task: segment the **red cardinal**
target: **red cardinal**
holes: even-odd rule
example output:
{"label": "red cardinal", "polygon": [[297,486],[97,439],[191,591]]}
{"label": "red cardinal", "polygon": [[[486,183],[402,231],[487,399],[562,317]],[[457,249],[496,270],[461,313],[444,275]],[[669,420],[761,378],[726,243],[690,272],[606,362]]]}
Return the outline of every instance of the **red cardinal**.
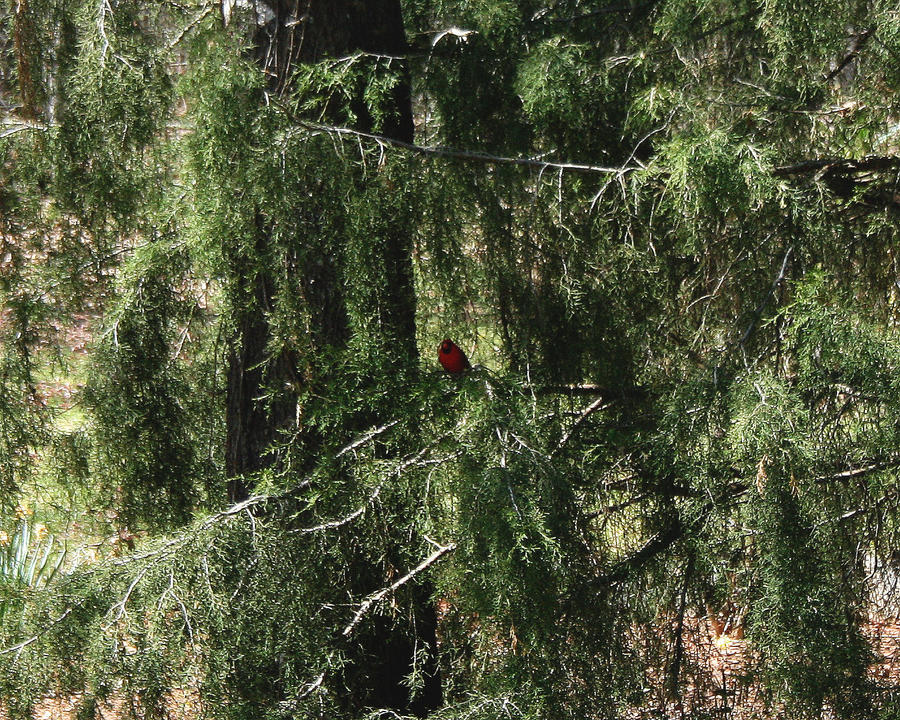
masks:
{"label": "red cardinal", "polygon": [[444,369],[453,375],[458,375],[471,368],[469,361],[464,352],[450,339],[444,339],[440,345],[439,354],[439,360]]}

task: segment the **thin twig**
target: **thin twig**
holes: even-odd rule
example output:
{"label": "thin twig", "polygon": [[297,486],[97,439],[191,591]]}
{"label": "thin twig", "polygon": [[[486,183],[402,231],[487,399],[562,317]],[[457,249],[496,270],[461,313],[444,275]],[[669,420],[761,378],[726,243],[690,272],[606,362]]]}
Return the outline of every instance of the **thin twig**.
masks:
{"label": "thin twig", "polygon": [[787,249],[778,275],[773,282],[771,286],[755,310],[750,323],[739,340],[737,344],[743,348],[746,342],[754,330],[759,320],[769,303],[771,298],[774,296],[781,282],[785,279],[787,267],[791,256],[793,252],[793,245]]}
{"label": "thin twig", "polygon": [[783,177],[814,173],[828,174],[843,173],[852,173],[893,170],[900,167],[900,157],[888,155],[886,156],[868,156],[860,159],[844,158],[819,159],[807,160],[788,165],[778,166],[772,169],[772,174],[777,177]]}
{"label": "thin twig", "polygon": [[608,396],[616,393],[611,388],[597,384],[585,383],[583,384],[565,384],[559,385],[529,386],[529,389],[540,394],[592,395],[598,394]]}

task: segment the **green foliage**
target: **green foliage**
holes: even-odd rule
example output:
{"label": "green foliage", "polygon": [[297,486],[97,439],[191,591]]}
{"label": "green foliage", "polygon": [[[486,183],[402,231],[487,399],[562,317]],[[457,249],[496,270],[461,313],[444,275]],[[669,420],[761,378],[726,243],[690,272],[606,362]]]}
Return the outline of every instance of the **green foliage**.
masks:
{"label": "green foliage", "polygon": [[61,200],[99,230],[107,220],[127,224],[138,212],[147,192],[153,190],[153,166],[145,161],[144,150],[153,141],[167,112],[170,96],[170,83],[161,58],[140,26],[140,3],[116,3],[115,13],[109,3],[85,3],[70,21],[73,25],[71,42],[76,48],[66,72],[67,81],[61,94],[59,145],[56,190]]}
{"label": "green foliage", "polygon": [[[55,536],[48,534],[44,525],[30,523],[27,514],[23,513],[11,538],[4,532],[0,539],[0,578],[5,588],[13,587],[36,589],[51,582],[65,559],[65,548],[60,548]],[[0,609],[3,623],[9,622],[10,607],[5,601]]]}
{"label": "green foliage", "polygon": [[[717,678],[685,647],[704,618],[729,605],[745,621],[750,652],[740,687],[797,716],[888,717],[897,689],[871,682],[866,632],[872,564],[890,561],[900,537],[897,451],[900,398],[894,159],[900,19],[891,3],[666,1],[636,3],[417,0],[403,3],[409,53],[343,45],[310,17],[235,15],[223,28],[218,7],[198,2],[33,2],[27,31],[45,40],[18,63],[12,9],[0,10],[0,82],[6,125],[0,136],[0,499],[10,517],[20,494],[38,486],[75,544],[96,548],[93,559],[66,567],[58,540],[37,542],[24,521],[0,555],[4,592],[0,692],[12,717],[28,717],[40,696],[83,692],[79,717],[98,717],[106,704],[122,702],[133,717],[163,717],[181,696],[209,718],[348,718],[425,713],[437,664],[443,689],[435,718],[576,718],[713,713]],[[69,422],[42,380],[66,373],[65,325],[85,310],[99,317]],[[418,150],[373,137],[402,117],[406,78],[412,78]],[[444,336],[459,342],[477,368],[457,379],[441,372],[434,356]],[[21,68],[31,69],[38,117],[20,118]],[[225,493],[236,465],[247,496]],[[277,80],[260,70],[300,56]],[[870,26],[875,32],[848,56],[853,39]],[[880,153],[884,161],[842,162]]]}
{"label": "green foliage", "polygon": [[[82,399],[90,413],[92,442],[96,454],[86,471],[100,498],[113,499],[124,523],[184,524],[198,503],[197,490],[203,487],[197,476],[202,466],[195,438],[205,430],[201,413],[209,409],[195,397],[178,355],[191,328],[193,308],[177,297],[166,272],[179,255],[155,243],[139,249],[122,274],[129,286],[122,294],[119,309],[110,313],[110,325],[104,330],[94,355]],[[178,322],[186,324],[179,334]]]}

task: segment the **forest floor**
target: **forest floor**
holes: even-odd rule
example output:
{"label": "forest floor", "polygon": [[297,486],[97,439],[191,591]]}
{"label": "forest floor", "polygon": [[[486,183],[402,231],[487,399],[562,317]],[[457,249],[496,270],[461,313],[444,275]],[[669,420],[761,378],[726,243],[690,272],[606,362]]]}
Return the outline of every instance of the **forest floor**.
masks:
{"label": "forest floor", "polygon": [[[753,664],[746,640],[738,636],[717,635],[709,618],[686,618],[684,624],[683,693],[679,699],[666,698],[663,681],[648,694],[646,706],[635,709],[627,716],[636,720],[651,720],[690,718],[703,709],[703,716],[721,718],[725,720],[761,720],[784,717],[781,709],[766,702],[757,683],[750,682],[748,672]],[[862,630],[870,642],[875,660],[869,668],[869,676],[881,689],[900,687],[900,622],[894,619],[866,623]],[[82,699],[80,695],[44,699],[34,710],[33,720],[75,720]],[[195,689],[173,691],[165,703],[165,716],[170,720],[194,720],[200,716],[201,707]],[[115,694],[112,702],[99,708],[101,720],[119,720],[126,717],[144,717],[140,708],[129,708],[121,694]],[[0,710],[0,720],[5,720],[6,715]],[[830,715],[826,712],[821,716],[826,720]]]}
{"label": "forest floor", "polygon": [[[684,654],[681,677],[684,689],[678,699],[667,698],[663,681],[651,696],[649,707],[636,710],[633,718],[643,720],[666,718],[691,718],[695,713],[730,720],[761,720],[786,717],[783,709],[764,695],[761,683],[754,677],[757,660],[740,629],[733,634],[718,634],[709,618],[684,618]],[[900,687],[900,618],[870,619],[861,629],[871,648],[873,660],[868,669],[868,676],[878,690],[893,691]],[[821,717],[827,720],[833,716],[826,707]]]}

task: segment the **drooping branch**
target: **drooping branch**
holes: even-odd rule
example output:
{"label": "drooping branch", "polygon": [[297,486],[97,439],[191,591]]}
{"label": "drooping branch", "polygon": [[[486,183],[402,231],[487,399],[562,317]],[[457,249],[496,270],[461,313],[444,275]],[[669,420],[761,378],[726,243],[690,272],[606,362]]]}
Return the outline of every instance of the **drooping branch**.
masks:
{"label": "drooping branch", "polygon": [[[311,483],[310,479],[305,479],[285,491],[271,494],[261,493],[255,494],[222,510],[212,514],[196,525],[146,552],[133,554],[113,561],[113,565],[124,566],[137,562],[145,561],[132,578],[124,594],[107,611],[116,621],[124,615],[128,603],[136,588],[153,569],[173,556],[199,538],[202,534],[218,525],[244,513],[248,513],[254,508],[267,503],[286,499],[309,487]],[[76,603],[36,634],[14,645],[0,649],[0,656],[19,651],[32,644],[67,617],[80,603]],[[442,436],[437,440],[402,462],[394,470],[392,475],[399,475],[412,465],[444,462],[447,458],[424,461],[420,458],[446,436]],[[378,428],[365,434],[348,446],[356,448],[383,432],[385,428]],[[407,581],[424,568],[420,566],[402,581]],[[345,523],[341,522],[332,524],[336,528]],[[391,426],[396,423],[387,423]]]}

